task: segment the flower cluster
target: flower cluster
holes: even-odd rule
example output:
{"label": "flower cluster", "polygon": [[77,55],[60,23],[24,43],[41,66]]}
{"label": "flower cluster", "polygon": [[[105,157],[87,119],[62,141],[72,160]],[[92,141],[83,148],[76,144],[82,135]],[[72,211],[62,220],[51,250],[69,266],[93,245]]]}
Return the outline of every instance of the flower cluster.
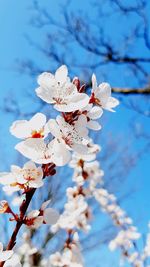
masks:
{"label": "flower cluster", "polygon": [[[92,89],[89,95],[85,92],[85,85],[81,85],[79,80],[76,76],[72,81],[68,76],[67,66],[63,65],[57,69],[54,75],[46,72],[41,74],[38,78],[38,82],[39,86],[36,91],[37,96],[47,103],[53,105],[59,113],[56,118],[47,117],[42,113],[37,113],[29,120],[18,120],[14,122],[10,128],[11,134],[21,140],[14,148],[29,160],[22,168],[12,164],[10,173],[0,173],[0,182],[3,186],[3,190],[9,194],[18,191],[24,197],[20,206],[18,215],[14,213],[7,201],[1,201],[0,213],[9,213],[14,217],[9,220],[16,220],[16,229],[23,224],[32,229],[36,229],[43,224],[51,224],[54,232],[59,229],[66,230],[67,236],[62,253],[58,252],[50,256],[50,262],[52,266],[83,267],[83,262],[81,258],[78,231],[82,230],[86,231],[90,230],[89,222],[92,212],[87,200],[95,195],[95,199],[102,184],[103,171],[100,168],[99,163],[96,159],[96,153],[101,150],[98,145],[95,145],[89,137],[89,129],[96,130],[100,130],[101,126],[97,120],[102,116],[104,110],[112,111],[119,104],[118,100],[111,96],[111,89],[109,84],[103,83],[98,86],[95,75],[92,76]],[[33,210],[26,214],[27,209],[36,189],[44,185],[44,178],[56,174],[55,166],[64,166],[70,162],[70,167],[74,168],[73,181],[76,185],[67,189],[67,202],[65,205],[63,213],[59,216],[58,212],[51,208],[47,208],[50,201],[44,202],[39,210]],[[13,248],[16,242],[16,231],[15,229],[8,246]],[[10,257],[7,259],[0,259],[6,264]]]}

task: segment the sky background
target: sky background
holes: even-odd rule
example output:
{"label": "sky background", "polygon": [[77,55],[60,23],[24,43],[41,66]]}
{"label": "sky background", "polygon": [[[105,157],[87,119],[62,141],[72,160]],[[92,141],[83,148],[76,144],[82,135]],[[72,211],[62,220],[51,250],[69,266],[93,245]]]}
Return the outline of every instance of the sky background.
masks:
{"label": "sky background", "polygon": [[[35,42],[41,43],[45,43],[45,33],[47,29],[42,30],[33,28],[30,22],[35,13],[29,0],[24,1],[14,0],[0,0],[0,34],[1,38],[0,45],[0,122],[1,126],[0,137],[0,146],[1,150],[0,157],[0,171],[9,171],[9,165],[17,161],[17,152],[14,152],[14,144],[18,141],[9,134],[9,127],[14,119],[23,118],[25,112],[31,108],[34,102],[35,108],[40,108],[39,104],[34,96],[34,91],[36,87],[36,76],[31,78],[23,72],[18,74],[17,67],[17,59],[23,59],[27,58],[36,62],[43,70],[47,70],[49,65],[41,53],[26,40],[26,35],[32,36]],[[132,153],[137,154],[144,149],[144,152],[141,157],[128,176],[123,188],[121,187],[117,193],[119,195],[125,192],[132,191],[132,193],[122,202],[122,206],[126,208],[127,211],[141,231],[145,234],[147,228],[147,224],[150,219],[150,211],[149,207],[150,199],[150,173],[149,169],[150,163],[149,150],[146,145],[147,141],[137,135],[133,135],[131,126],[138,131],[143,131],[148,133],[149,129],[150,118],[139,114],[135,111],[127,108],[124,102],[128,100],[118,95],[121,102],[115,114],[108,114],[104,115],[103,124],[103,140],[108,137],[108,133],[111,132],[112,138],[116,139],[120,142],[120,146],[128,144]],[[101,266],[106,267],[113,266],[118,267],[118,253],[110,253],[108,249],[99,246],[90,253],[86,253],[86,267],[95,266],[93,267]],[[114,86],[125,86],[125,81],[123,72],[119,76],[111,66],[111,73],[108,81]],[[43,0],[43,5],[47,6],[53,16],[60,17],[61,21],[61,12],[59,7],[60,1],[47,1]],[[18,105],[21,110],[21,114],[5,112],[3,110],[4,105],[13,99],[15,99]],[[88,1],[83,1],[82,4],[77,1],[71,1],[72,5],[74,9],[79,8],[90,13],[90,6]],[[147,51],[142,47],[138,47],[135,53],[143,53],[147,56]],[[96,217],[94,223],[97,230],[101,222],[99,216],[98,222]],[[115,17],[114,22],[109,30],[115,32]],[[137,103],[144,99],[140,96],[135,96]],[[148,101],[142,105],[146,110],[149,103]],[[124,29],[125,24],[120,25],[120,31]],[[82,51],[78,50],[79,58],[82,56]],[[93,259],[98,259],[98,262],[93,265]],[[100,82],[101,74],[96,73]],[[133,79],[130,84],[137,85]],[[80,75],[79,70],[76,69],[78,75]],[[115,39],[115,33],[111,37]],[[120,160],[119,164],[123,164]],[[107,168],[105,172],[107,176]],[[99,264],[102,260],[103,264]],[[103,148],[103,143],[100,143]],[[146,146],[146,151],[144,148]],[[134,120],[135,124],[133,125]]]}

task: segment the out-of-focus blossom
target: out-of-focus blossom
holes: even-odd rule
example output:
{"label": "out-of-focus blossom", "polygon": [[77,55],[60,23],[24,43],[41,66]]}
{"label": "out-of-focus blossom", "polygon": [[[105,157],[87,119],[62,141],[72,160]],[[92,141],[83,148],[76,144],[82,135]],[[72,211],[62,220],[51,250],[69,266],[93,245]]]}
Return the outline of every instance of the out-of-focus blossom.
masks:
{"label": "out-of-focus blossom", "polygon": [[40,210],[34,210],[27,214],[25,223],[29,228],[36,229],[40,227],[43,223],[51,225],[56,223],[58,221],[59,217],[59,213],[55,210],[51,208],[47,208],[47,207],[50,202],[51,201],[47,201],[43,203]]}

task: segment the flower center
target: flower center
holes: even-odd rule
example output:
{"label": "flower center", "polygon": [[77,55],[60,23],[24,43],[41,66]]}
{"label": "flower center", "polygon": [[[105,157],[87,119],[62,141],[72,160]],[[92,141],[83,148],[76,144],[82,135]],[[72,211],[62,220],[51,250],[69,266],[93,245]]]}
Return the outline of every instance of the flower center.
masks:
{"label": "flower center", "polygon": [[32,130],[31,137],[34,138],[43,138],[44,136],[44,134],[43,129],[39,131],[39,132],[35,130],[33,132]]}

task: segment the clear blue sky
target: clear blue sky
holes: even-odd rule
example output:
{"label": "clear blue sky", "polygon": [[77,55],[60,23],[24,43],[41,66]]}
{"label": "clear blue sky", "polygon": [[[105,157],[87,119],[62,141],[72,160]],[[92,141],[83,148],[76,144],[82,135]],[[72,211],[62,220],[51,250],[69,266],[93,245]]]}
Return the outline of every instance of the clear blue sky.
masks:
{"label": "clear blue sky", "polygon": [[[33,104],[33,99],[28,97],[27,94],[33,91],[36,86],[36,80],[31,79],[28,75],[23,74],[18,74],[14,67],[16,67],[15,62],[17,58],[23,59],[27,57],[27,58],[39,63],[41,62],[42,68],[44,68],[44,61],[46,63],[41,54],[29,44],[25,38],[25,34],[32,35],[37,42],[44,42],[44,35],[40,34],[42,32],[34,31],[29,22],[29,21],[33,13],[30,0],[23,1],[13,0],[2,0],[0,3],[0,34],[1,38],[0,45],[0,106],[2,107],[7,99],[11,99],[15,98],[21,110],[26,111]],[[133,218],[140,230],[144,232],[148,221],[150,217],[149,203],[150,203],[150,177],[149,164],[150,166],[149,150],[141,158],[133,169],[124,186],[125,192],[131,189],[136,189],[136,192],[126,199],[122,204]],[[142,138],[134,138],[130,127],[132,124],[134,118],[136,118],[136,125],[141,127],[148,131],[150,119],[133,111],[126,108],[122,102],[117,110],[116,114],[109,114],[105,116],[106,126],[104,123],[103,138],[108,136],[108,132],[111,132],[114,139],[120,137],[123,144],[130,144],[131,151],[138,153],[138,151],[144,147],[145,143]],[[1,171],[8,170],[10,163],[14,163],[16,160],[16,152],[14,152],[13,148],[16,141],[15,138],[11,137],[8,130],[11,123],[16,118],[13,114],[5,113],[0,109],[0,121],[1,125],[0,138],[0,146],[1,150],[0,159],[0,165]],[[106,249],[102,254],[101,252],[99,260],[103,256],[105,263],[103,266],[109,267],[110,257],[111,257],[115,267],[119,266],[114,255],[110,253]],[[58,7],[60,2],[60,1],[48,1],[43,0],[43,4],[45,5],[49,2],[51,2],[51,10],[52,14],[57,16],[61,15]],[[88,257],[89,261],[86,266],[98,267],[102,265],[91,265],[93,258],[99,254],[101,246]],[[123,83],[123,77],[113,77],[117,74],[112,71],[112,75],[109,79],[113,82],[117,80],[119,85],[119,78],[122,85]],[[86,9],[89,11],[88,1],[83,1],[81,7],[82,9],[86,2]],[[137,101],[140,101],[140,97],[137,97]],[[4,158],[6,159],[4,165],[3,162]],[[96,224],[96,229],[98,226],[98,221]],[[77,0],[76,6],[72,0],[75,7],[77,6]],[[112,32],[114,29],[112,24],[112,26]],[[112,38],[116,38],[114,34]]]}

